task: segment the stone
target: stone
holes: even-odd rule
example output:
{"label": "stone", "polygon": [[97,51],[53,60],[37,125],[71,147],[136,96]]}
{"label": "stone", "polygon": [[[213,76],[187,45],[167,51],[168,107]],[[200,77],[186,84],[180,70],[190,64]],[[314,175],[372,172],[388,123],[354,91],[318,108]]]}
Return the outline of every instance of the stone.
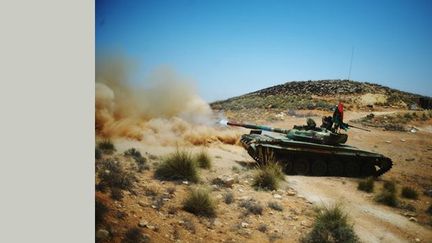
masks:
{"label": "stone", "polygon": [[408,161],[414,161],[416,159],[414,158],[408,158],[404,160]]}
{"label": "stone", "polygon": [[409,220],[413,222],[417,222],[417,219],[413,217],[410,217]]}
{"label": "stone", "polygon": [[421,242],[422,241],[418,238],[415,238],[416,243],[417,242]]}
{"label": "stone", "polygon": [[143,227],[147,227],[148,223],[149,222],[145,220],[141,220],[138,225],[138,226]]}
{"label": "stone", "polygon": [[384,142],[386,142],[386,143],[390,144],[392,142],[388,140]]}
{"label": "stone", "polygon": [[276,199],[282,199],[282,196],[278,194],[274,194],[273,197]]}
{"label": "stone", "polygon": [[286,193],[290,196],[295,196],[296,194],[296,192],[292,190],[290,190]]}
{"label": "stone", "polygon": [[109,232],[107,230],[103,229],[99,229],[96,233],[96,238],[101,239],[107,239],[109,236]]}
{"label": "stone", "polygon": [[182,181],[182,184],[188,185],[190,183],[187,181]]}
{"label": "stone", "polygon": [[242,228],[246,228],[250,225],[249,224],[245,222],[241,222],[241,226]]}
{"label": "stone", "polygon": [[404,139],[400,139],[401,142],[406,142],[406,140]]}

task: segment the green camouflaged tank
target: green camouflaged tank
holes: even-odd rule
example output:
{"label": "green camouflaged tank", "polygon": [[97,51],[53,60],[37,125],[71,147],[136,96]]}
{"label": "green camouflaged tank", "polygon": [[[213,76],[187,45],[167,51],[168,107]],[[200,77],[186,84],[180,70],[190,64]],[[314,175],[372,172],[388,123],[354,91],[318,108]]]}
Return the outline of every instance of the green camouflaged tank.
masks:
{"label": "green camouflaged tank", "polygon": [[[250,133],[242,135],[241,140],[242,145],[247,151],[249,155],[259,163],[265,163],[270,156],[284,167],[286,174],[294,174],[320,176],[343,176],[356,177],[379,176],[390,170],[392,166],[392,160],[384,155],[359,149],[345,144],[348,138],[347,134],[337,133],[325,128],[304,126],[296,126],[292,129],[283,129],[257,125],[228,122],[227,125],[236,126],[252,129]],[[262,134],[262,130],[281,134],[279,136],[266,134]]]}

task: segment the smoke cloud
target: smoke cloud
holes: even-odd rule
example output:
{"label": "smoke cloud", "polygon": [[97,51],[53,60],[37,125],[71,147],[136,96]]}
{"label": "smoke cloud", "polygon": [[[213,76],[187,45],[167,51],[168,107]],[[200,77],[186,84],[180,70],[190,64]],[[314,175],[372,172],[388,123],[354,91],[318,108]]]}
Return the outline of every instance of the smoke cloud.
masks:
{"label": "smoke cloud", "polygon": [[222,128],[216,126],[221,114],[214,114],[209,105],[197,95],[192,82],[187,78],[181,76],[168,67],[163,67],[153,71],[149,76],[144,79],[140,88],[129,83],[129,76],[134,70],[135,64],[122,56],[111,56],[97,60],[96,69],[95,124],[96,136],[106,138],[123,137],[141,141],[149,144],[172,145],[184,144],[201,145],[216,142],[235,144],[239,136],[237,131]]}

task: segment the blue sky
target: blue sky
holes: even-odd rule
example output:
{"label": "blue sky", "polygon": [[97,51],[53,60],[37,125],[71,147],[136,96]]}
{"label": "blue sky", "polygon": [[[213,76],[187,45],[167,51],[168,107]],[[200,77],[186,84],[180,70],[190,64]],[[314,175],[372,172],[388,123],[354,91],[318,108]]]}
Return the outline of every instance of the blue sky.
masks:
{"label": "blue sky", "polygon": [[376,83],[411,92],[432,96],[432,1],[330,1],[308,1],[196,0],[120,1],[96,0],[96,55],[108,51],[119,51],[135,60],[139,65],[133,82],[138,83],[152,70],[162,65],[173,67],[178,73],[194,79],[199,93],[207,102],[223,99],[294,80],[346,79],[348,75],[352,48],[354,47],[354,54],[350,79]]}

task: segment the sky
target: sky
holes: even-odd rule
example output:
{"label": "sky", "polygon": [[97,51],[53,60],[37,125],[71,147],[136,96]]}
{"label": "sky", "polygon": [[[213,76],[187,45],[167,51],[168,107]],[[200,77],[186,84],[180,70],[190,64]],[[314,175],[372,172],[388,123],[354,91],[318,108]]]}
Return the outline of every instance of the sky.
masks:
{"label": "sky", "polygon": [[138,84],[153,70],[162,66],[168,66],[174,69],[180,74],[193,79],[199,94],[208,102],[225,99],[290,81],[330,79],[348,79],[351,59],[352,65],[349,79],[380,84],[405,91],[432,96],[432,1],[385,1],[360,1],[342,0],[304,1],[204,0],[115,1],[103,0],[96,0],[96,56],[109,52],[119,52],[135,61],[138,66],[132,82]]}

